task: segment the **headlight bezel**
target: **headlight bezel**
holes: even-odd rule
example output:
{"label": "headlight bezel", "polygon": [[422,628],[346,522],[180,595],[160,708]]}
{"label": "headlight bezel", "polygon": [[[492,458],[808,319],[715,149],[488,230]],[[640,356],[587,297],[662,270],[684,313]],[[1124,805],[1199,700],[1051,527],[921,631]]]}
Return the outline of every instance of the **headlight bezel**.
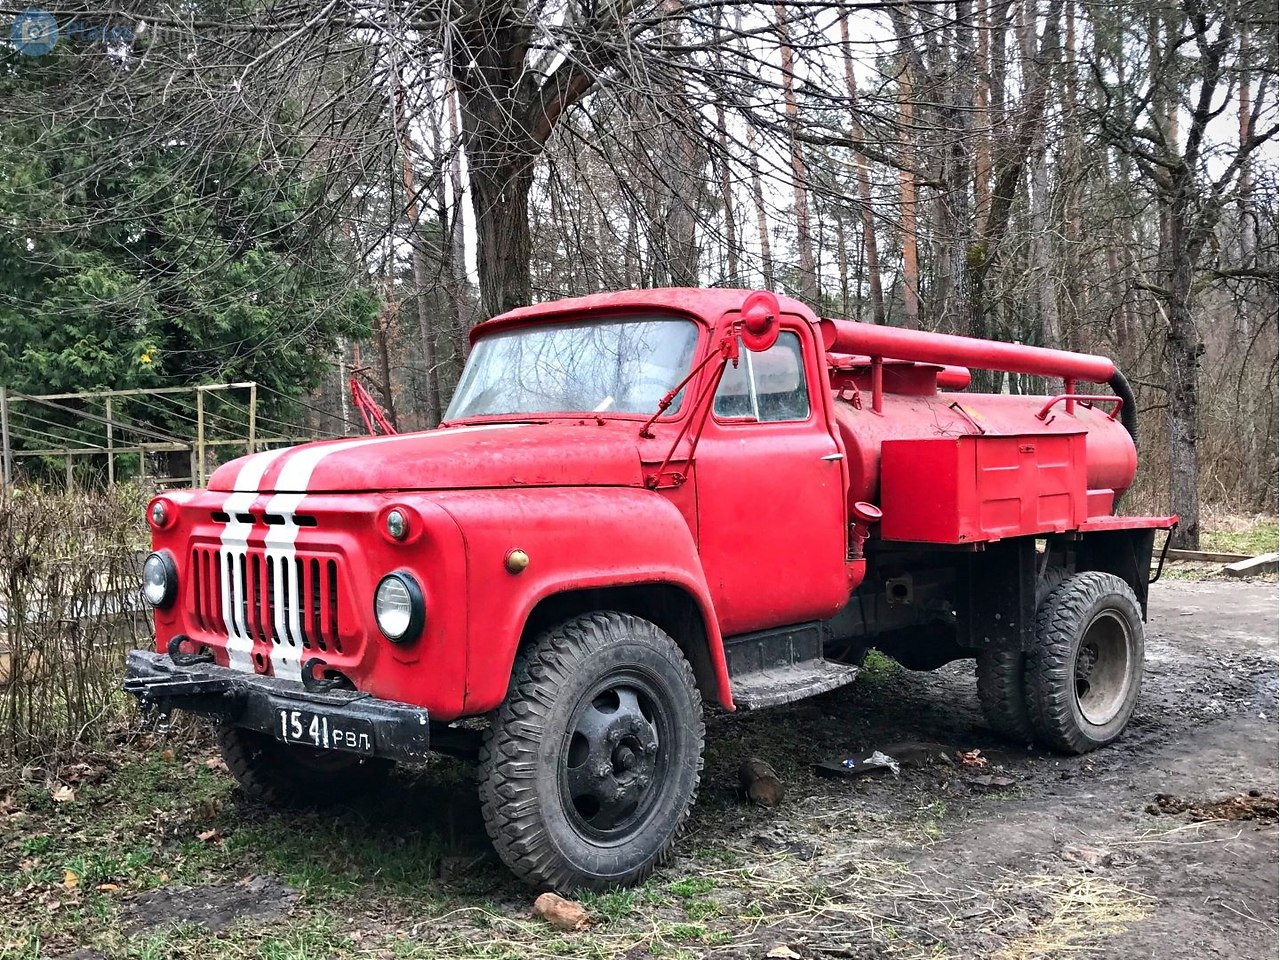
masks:
{"label": "headlight bezel", "polygon": [[155,497],[147,506],[146,515],[148,524],[155,530],[164,530],[172,524],[176,512],[173,504],[167,497]]}
{"label": "headlight bezel", "polygon": [[[425,596],[417,580],[409,571],[398,570],[387,574],[380,579],[374,591],[372,604],[374,621],[379,631],[389,642],[402,646],[412,643],[420,638],[424,630],[426,621]],[[408,600],[409,614],[405,628],[397,634],[388,630],[379,614],[380,598],[386,585],[393,582],[399,584],[404,590]]]}
{"label": "headlight bezel", "polygon": [[[143,600],[155,610],[164,610],[173,605],[178,593],[178,575],[176,562],[171,552],[166,549],[151,552],[144,561],[142,574],[141,593]],[[153,561],[159,564],[164,575],[162,594],[155,600],[149,591],[151,584],[148,571],[153,567]]]}

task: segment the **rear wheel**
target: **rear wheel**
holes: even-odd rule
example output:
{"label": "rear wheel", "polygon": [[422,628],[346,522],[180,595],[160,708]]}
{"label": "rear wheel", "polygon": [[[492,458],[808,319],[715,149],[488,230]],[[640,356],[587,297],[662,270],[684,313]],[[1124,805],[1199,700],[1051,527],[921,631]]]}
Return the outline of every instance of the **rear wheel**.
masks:
{"label": "rear wheel", "polygon": [[1118,738],[1131,718],[1139,696],[1144,665],[1144,631],[1139,604],[1128,584],[1118,577],[1100,571],[1080,574],[1065,582],[1037,614],[1035,649],[1027,656],[1026,683],[1028,713],[1039,739],[1058,750],[1079,754],[1104,746]]}
{"label": "rear wheel", "polygon": [[[976,665],[977,687],[980,702],[987,724],[1002,738],[1025,745],[1032,743],[1035,738],[1035,732],[1026,703],[1025,682],[1025,654],[1020,650],[1001,649],[985,650],[978,655]],[[1037,583],[1036,608],[1040,609],[1048,598],[1070,574],[1065,567],[1055,567],[1047,570]]]}
{"label": "rear wheel", "polygon": [[394,764],[385,758],[363,757],[339,751],[325,751],[284,743],[263,733],[223,723],[217,733],[224,762],[246,795],[253,799],[275,806],[292,807],[320,806],[347,800],[380,786],[386,779]]}
{"label": "rear wheel", "polygon": [[700,776],[704,732],[701,704],[691,668],[676,643],[654,624],[626,613],[599,612],[570,620],[546,632],[517,658],[509,697],[495,713],[481,750],[480,795],[486,828],[500,856],[520,878],[533,885],[568,892],[581,889],[604,890],[641,881],[666,859],[695,798]]}

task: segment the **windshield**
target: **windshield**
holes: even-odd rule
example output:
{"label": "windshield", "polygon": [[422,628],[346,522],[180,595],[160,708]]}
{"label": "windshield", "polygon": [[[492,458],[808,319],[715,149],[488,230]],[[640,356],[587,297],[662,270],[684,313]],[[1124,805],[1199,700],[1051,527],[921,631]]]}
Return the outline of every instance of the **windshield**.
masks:
{"label": "windshield", "polygon": [[[474,345],[445,419],[492,415],[582,412],[652,414],[663,396],[689,373],[697,343],[699,328],[691,321],[673,318],[632,317],[624,319],[533,325],[487,335]],[[677,396],[668,413],[678,410],[682,396]]]}

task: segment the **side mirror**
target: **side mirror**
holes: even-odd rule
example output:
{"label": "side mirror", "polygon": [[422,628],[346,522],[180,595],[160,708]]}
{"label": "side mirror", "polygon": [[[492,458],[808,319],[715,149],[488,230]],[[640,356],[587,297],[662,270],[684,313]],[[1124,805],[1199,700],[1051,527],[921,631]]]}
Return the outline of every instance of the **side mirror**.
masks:
{"label": "side mirror", "polygon": [[758,290],[747,295],[743,302],[740,312],[741,335],[743,344],[752,352],[762,352],[768,350],[776,343],[779,333],[780,306],[776,296],[770,291]]}

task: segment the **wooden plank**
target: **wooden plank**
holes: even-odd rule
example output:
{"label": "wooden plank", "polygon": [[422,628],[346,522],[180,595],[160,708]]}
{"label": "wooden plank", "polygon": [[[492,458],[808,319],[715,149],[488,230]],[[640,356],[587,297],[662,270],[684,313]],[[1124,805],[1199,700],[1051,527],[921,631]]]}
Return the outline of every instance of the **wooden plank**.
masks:
{"label": "wooden plank", "polygon": [[1280,553],[1269,553],[1232,563],[1223,567],[1223,572],[1227,575],[1233,577],[1244,577],[1277,572],[1280,568]]}
{"label": "wooden plank", "polygon": [[1219,552],[1175,549],[1169,549],[1168,554],[1168,560],[1178,560],[1217,563],[1233,563],[1237,561],[1250,559],[1250,555]]}

